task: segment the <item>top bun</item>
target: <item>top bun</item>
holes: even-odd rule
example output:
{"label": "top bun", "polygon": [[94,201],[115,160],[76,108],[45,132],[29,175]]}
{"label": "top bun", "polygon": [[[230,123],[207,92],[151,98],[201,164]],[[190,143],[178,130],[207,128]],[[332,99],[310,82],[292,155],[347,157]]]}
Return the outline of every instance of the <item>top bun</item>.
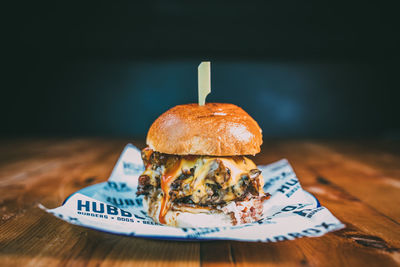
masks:
{"label": "top bun", "polygon": [[255,120],[241,108],[233,104],[217,103],[207,103],[203,106],[195,104],[178,105],[168,110],[155,120],[149,130],[146,141],[148,146],[152,149],[161,153],[183,155],[199,155],[222,156],[247,155],[254,155],[260,151],[260,147],[262,143],[262,132],[259,126]]}

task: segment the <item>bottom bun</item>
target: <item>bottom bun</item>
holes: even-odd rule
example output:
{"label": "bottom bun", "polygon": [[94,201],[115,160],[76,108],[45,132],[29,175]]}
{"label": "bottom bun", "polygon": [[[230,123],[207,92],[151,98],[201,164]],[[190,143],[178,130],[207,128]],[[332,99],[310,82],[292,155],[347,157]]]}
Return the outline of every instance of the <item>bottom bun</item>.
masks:
{"label": "bottom bun", "polygon": [[[262,202],[258,199],[251,199],[251,200],[236,202],[232,202],[219,209],[202,207],[196,208],[184,206],[178,207],[175,206],[167,212],[164,218],[165,222],[165,225],[177,227],[216,227],[231,226],[258,221],[263,218],[263,207]],[[152,199],[146,196],[143,201],[144,209],[148,211],[148,214],[155,222],[160,223],[159,217],[160,211],[160,203],[159,199]]]}

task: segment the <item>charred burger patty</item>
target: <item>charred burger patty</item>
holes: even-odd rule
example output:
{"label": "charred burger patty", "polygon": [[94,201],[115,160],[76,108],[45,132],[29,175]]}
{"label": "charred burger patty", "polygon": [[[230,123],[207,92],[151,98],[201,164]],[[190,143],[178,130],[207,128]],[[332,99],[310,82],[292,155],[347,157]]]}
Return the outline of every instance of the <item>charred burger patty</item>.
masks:
{"label": "charred burger patty", "polygon": [[142,158],[146,168],[144,172],[139,178],[137,195],[144,195],[150,203],[160,203],[158,219],[160,223],[165,223],[164,217],[168,210],[199,212],[203,210],[225,213],[231,216],[233,224],[250,222],[261,219],[262,213],[262,202],[270,196],[262,191],[263,181],[261,172],[251,160],[244,156],[223,157],[190,155],[185,156],[166,154],[154,151],[146,147],[142,152]]}

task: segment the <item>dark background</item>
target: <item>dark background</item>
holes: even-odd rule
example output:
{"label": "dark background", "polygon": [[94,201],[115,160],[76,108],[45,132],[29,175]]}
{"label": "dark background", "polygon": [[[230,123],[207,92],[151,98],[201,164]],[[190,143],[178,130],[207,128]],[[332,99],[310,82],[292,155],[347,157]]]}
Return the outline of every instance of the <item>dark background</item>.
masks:
{"label": "dark background", "polygon": [[144,137],[152,121],[163,112],[174,105],[197,101],[197,65],[204,60],[210,60],[212,65],[212,93],[207,97],[207,102],[231,102],[242,107],[260,123],[265,137],[357,137],[400,138],[399,99],[399,47],[398,8],[389,4],[358,2],[347,3],[315,1],[172,1],[125,2],[118,5],[113,0],[107,3],[95,2],[19,2],[3,6],[1,105],[1,136],[115,136]]}

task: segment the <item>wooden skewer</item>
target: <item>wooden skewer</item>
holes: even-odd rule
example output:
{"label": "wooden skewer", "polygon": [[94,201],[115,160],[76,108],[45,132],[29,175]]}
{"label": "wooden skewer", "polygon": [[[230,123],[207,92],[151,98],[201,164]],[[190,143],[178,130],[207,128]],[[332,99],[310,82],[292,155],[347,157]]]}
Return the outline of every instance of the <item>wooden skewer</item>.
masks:
{"label": "wooden skewer", "polygon": [[204,61],[206,62],[201,62],[199,66],[198,67],[198,101],[200,106],[201,106],[205,105],[205,101],[207,96],[211,91],[210,66],[210,62],[208,61]]}

